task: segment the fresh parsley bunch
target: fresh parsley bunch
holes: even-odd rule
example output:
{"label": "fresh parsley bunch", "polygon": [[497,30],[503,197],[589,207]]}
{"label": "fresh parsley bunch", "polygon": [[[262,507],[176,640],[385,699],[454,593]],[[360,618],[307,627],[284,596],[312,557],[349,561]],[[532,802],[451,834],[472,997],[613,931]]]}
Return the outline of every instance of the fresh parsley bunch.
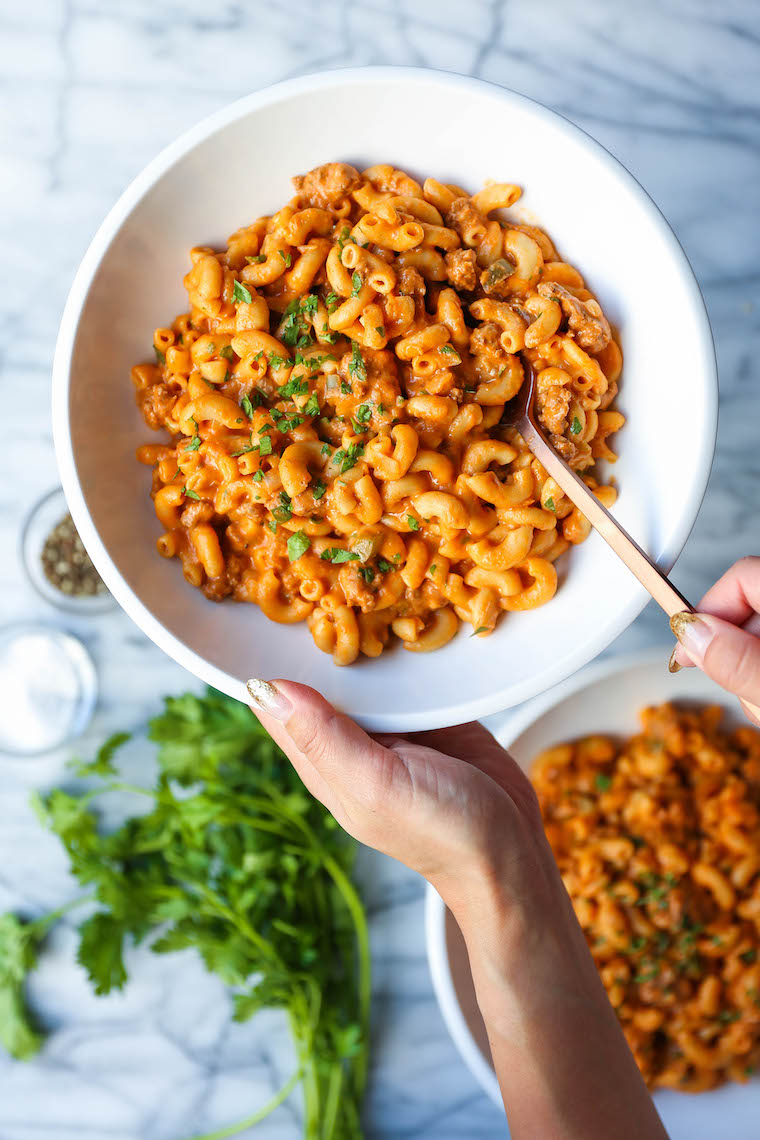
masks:
{"label": "fresh parsley bunch", "polygon": [[[92,763],[78,766],[78,774],[98,779],[98,787],[78,796],[58,788],[37,801],[39,813],[64,844],[74,873],[98,908],[81,924],[78,956],[99,995],[123,986],[127,978],[123,957],[124,942],[150,940],[151,951],[161,953],[192,947],[232,990],[236,1020],[245,1021],[263,1007],[284,1009],[288,1014],[298,1058],[298,1070],[268,1106],[221,1136],[248,1127],[276,1108],[300,1081],[304,1096],[304,1136],[309,1140],[356,1140],[361,1137],[360,1108],[366,1080],[370,978],[368,935],[363,907],[350,878],[354,845],[321,805],[308,794],[286,758],[245,706],[210,690],[203,698],[189,694],[165,700],[165,711],[150,722],[149,737],[158,744],[158,770],[154,788],[137,788],[118,780],[113,754],[130,737],[119,733],[103,746]],[[26,924],[9,914],[0,916],[0,1042],[17,1058],[31,1057],[42,1043],[24,1003],[24,982],[56,913]],[[134,816],[110,834],[100,835],[94,806],[100,793],[117,788],[143,793],[151,804],[146,814]]]}

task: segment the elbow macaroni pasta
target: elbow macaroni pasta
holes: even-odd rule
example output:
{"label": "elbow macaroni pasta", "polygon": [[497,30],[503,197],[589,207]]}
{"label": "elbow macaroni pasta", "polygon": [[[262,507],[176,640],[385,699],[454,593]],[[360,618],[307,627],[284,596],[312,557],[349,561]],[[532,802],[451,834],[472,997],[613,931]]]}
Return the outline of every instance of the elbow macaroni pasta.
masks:
{"label": "elbow macaroni pasta", "polygon": [[591,470],[598,459],[615,459],[606,441],[624,422],[611,408],[623,360],[600,308],[574,268],[560,261],[543,231],[491,215],[514,204],[521,192],[512,184],[491,184],[472,197],[456,186],[429,179],[423,184],[386,164],[360,172],[345,164],[331,163],[294,179],[296,194],[289,204],[233,234],[224,251],[195,247],[185,280],[190,310],[153,334],[157,362],[132,368],[138,404],[149,427],[169,430],[171,443],[138,448],[138,460],[153,467],[153,500],[163,531],[157,544],[160,555],[179,558],[186,579],[211,598],[254,602],[275,622],[307,621],[316,643],[340,665],[380,653],[394,634],[413,652],[446,645],[464,620],[482,637],[492,631],[501,613],[533,608],[550,600],[558,586],[554,561],[589,528],[513,431],[497,428],[505,403],[520,389],[525,361],[539,372],[539,414],[551,441],[607,505],[616,492],[597,483]]}
{"label": "elbow macaroni pasta", "polygon": [[743,1081],[760,1065],[760,731],[744,726],[730,733],[720,729],[722,711],[718,706],[685,711],[666,704],[642,710],[642,733],[622,742],[596,735],[551,748],[535,759],[531,776],[541,804],[547,836],[610,998],[646,1083],[696,1092],[711,1088],[728,1079]]}

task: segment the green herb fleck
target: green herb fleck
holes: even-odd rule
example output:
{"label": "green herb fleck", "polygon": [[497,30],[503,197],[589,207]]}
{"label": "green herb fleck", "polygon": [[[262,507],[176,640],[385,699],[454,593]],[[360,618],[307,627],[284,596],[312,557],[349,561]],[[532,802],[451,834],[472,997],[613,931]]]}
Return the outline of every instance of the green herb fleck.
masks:
{"label": "green herb fleck", "polygon": [[309,548],[311,544],[311,539],[302,531],[295,531],[289,538],[287,542],[287,548],[289,561],[293,562],[299,559]]}

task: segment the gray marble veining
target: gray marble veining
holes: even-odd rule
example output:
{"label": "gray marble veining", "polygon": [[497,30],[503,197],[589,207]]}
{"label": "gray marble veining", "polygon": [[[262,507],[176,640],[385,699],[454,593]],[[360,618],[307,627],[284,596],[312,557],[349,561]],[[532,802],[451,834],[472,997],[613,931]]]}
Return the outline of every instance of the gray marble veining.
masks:
{"label": "gray marble veining", "polygon": [[[162,146],[203,115],[260,85],[314,70],[365,64],[410,64],[462,71],[514,88],[566,114],[614,152],[646,187],[678,233],[704,290],[717,343],[722,389],[721,421],[715,467],[703,508],[674,577],[694,599],[739,555],[759,551],[760,308],[758,304],[760,249],[760,10],[754,0],[644,0],[633,6],[601,0],[387,0],[253,0],[209,5],[198,0],[48,0],[13,6],[6,0],[3,11],[0,252],[4,284],[0,306],[5,478],[0,496],[0,619],[59,619],[25,585],[15,553],[19,526],[31,503],[57,482],[49,416],[50,365],[58,322],[72,275],[95,228],[123,187]],[[31,985],[31,997],[51,1035],[44,1053],[31,1064],[15,1064],[0,1054],[0,1140],[179,1140],[247,1115],[290,1070],[288,1033],[278,1016],[264,1013],[249,1025],[232,1025],[223,991],[190,954],[171,961],[135,950],[131,957],[133,980],[123,994],[96,1000],[73,961],[73,932],[64,925],[55,934]],[[371,1140],[488,1140],[505,1134],[503,1118],[481,1093],[456,1055],[433,998],[424,955],[421,883],[400,866],[366,852],[360,866],[371,917],[375,970],[374,1058],[366,1130]],[[39,913],[72,893],[56,842],[42,835],[27,805],[29,789],[59,780],[63,757],[55,755],[27,765],[0,758],[0,907]],[[61,620],[86,641],[98,665],[102,689],[99,711],[80,752],[114,729],[140,725],[156,707],[156,693],[175,692],[195,683],[144,638],[123,614],[92,621]],[[615,646],[625,650],[666,638],[662,617],[650,607]],[[293,1140],[300,1135],[295,1099],[278,1110],[255,1134],[273,1140]]]}

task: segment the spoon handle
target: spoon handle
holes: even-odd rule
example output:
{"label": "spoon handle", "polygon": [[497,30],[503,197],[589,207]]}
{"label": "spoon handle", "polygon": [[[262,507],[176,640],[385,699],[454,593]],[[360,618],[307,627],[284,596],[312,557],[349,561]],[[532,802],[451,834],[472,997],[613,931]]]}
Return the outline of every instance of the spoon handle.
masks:
{"label": "spoon handle", "polygon": [[695,612],[690,604],[594,495],[585,484],[545,439],[533,422],[526,415],[516,426],[532,452],[563,491],[631,571],[652,597],[670,617],[679,612]]}

